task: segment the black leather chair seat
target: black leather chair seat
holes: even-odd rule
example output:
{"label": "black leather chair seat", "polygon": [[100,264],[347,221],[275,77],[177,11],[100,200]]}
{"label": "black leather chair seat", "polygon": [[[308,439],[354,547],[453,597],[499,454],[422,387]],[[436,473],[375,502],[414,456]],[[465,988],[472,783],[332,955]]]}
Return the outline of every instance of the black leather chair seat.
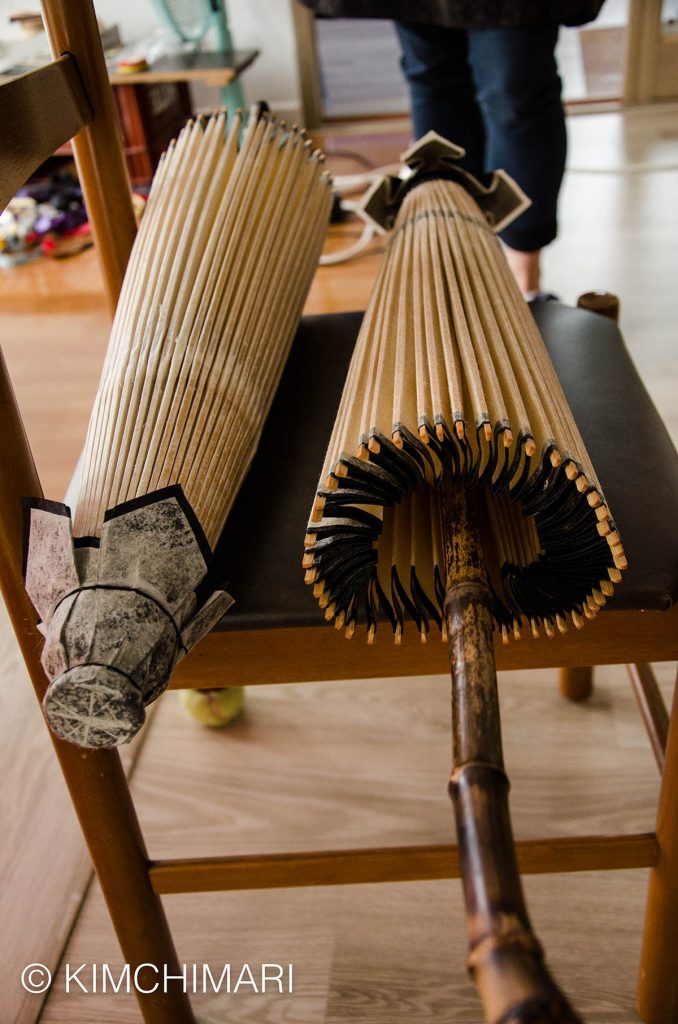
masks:
{"label": "black leather chair seat", "polygon": [[[309,316],[302,321],[257,453],[217,547],[215,557],[218,572],[237,601],[218,628],[228,630],[269,627],[320,626],[328,628],[308,586],[304,584],[301,563],[305,530],[362,313]],[[535,309],[535,316],[621,534],[629,564],[609,609],[668,609],[678,594],[678,454],[629,356],[618,328],[610,319],[550,301]]]}

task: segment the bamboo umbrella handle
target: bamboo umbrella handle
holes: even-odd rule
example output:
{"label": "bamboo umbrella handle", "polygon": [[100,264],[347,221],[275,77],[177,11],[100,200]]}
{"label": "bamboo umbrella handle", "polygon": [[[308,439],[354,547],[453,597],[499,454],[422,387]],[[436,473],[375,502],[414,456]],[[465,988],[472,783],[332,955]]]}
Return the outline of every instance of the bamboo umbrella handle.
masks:
{"label": "bamboo umbrella handle", "polygon": [[474,507],[476,494],[443,482],[441,507],[446,570],[446,597],[444,607],[449,638],[452,679],[453,765],[449,788],[455,815],[470,948],[468,966],[480,994],[488,1024],[581,1024],[580,1020],[549,974],[528,917],[515,855],[508,803],[509,782],[503,762],[498,695],[492,635],[494,627],[491,591],[488,582]]}

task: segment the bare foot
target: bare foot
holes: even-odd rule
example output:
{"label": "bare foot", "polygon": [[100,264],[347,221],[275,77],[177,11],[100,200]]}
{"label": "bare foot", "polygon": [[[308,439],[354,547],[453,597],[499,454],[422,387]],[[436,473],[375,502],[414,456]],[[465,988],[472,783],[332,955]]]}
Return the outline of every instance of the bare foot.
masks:
{"label": "bare foot", "polygon": [[540,262],[541,250],[528,252],[516,250],[504,245],[504,250],[507,261],[520,290],[525,294],[531,295],[539,292],[541,283]]}

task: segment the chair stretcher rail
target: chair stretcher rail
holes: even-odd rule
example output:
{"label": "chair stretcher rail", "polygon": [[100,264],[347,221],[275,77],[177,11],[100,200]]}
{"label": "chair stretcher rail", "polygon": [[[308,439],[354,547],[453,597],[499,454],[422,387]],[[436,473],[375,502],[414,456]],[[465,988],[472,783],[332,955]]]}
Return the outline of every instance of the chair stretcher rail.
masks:
{"label": "chair stretcher rail", "polygon": [[[315,886],[424,880],[452,879],[460,877],[457,846],[449,844],[364,849],[204,858],[171,859],[151,861],[150,876],[153,889],[159,894]],[[529,874],[638,868],[655,866],[659,849],[653,832],[620,836],[588,836],[525,840],[516,843],[520,872]]]}
{"label": "chair stretcher rail", "polygon": [[[401,647],[396,648],[389,638],[371,645],[346,639],[334,629],[322,624],[316,627],[233,630],[209,633],[175,669],[169,684],[172,689],[275,683],[448,674],[447,646],[439,641],[422,645],[417,630],[406,631]],[[520,641],[494,645],[498,671],[522,669],[629,663],[643,660],[653,662],[678,660],[678,602],[669,611],[604,611],[581,631],[574,630],[555,639],[534,640],[526,634]]]}

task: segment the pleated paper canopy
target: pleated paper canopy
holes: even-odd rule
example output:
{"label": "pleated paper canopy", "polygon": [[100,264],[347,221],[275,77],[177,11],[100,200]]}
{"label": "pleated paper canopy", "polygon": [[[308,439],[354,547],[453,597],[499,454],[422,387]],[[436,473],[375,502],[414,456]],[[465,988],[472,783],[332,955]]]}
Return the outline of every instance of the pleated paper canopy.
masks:
{"label": "pleated paper canopy", "polygon": [[367,200],[367,210],[393,230],[356,345],[309,522],[304,561],[306,577],[328,618],[350,635],[361,622],[372,640],[381,617],[400,639],[409,618],[425,640],[432,626],[443,628],[444,577],[438,488],[445,473],[455,485],[479,490],[480,525],[494,597],[494,616],[505,640],[526,622],[534,633],[566,631],[569,619],[578,628],[606,602],[625,565],[623,550],[600,485],[534,321],[506,263],[496,231],[525,208],[524,197],[503,173],[484,186],[455,166],[463,152],[431,133],[407,154],[405,174],[382,181]]}
{"label": "pleated paper canopy", "polygon": [[228,126],[222,114],[189,124],[159,166],[127,271],[86,441],[83,472],[73,531],[67,507],[47,502],[31,502],[26,584],[47,636],[42,660],[51,682],[44,705],[48,722],[60,736],[84,746],[110,746],[130,739],[144,720],[144,706],[165,688],[173,665],[221,616],[232,601],[208,576],[211,552],[251,462],[281,374],[319,256],[331,206],[331,188],[320,157],[301,132],[269,119],[251,118],[241,144],[239,116]]}

